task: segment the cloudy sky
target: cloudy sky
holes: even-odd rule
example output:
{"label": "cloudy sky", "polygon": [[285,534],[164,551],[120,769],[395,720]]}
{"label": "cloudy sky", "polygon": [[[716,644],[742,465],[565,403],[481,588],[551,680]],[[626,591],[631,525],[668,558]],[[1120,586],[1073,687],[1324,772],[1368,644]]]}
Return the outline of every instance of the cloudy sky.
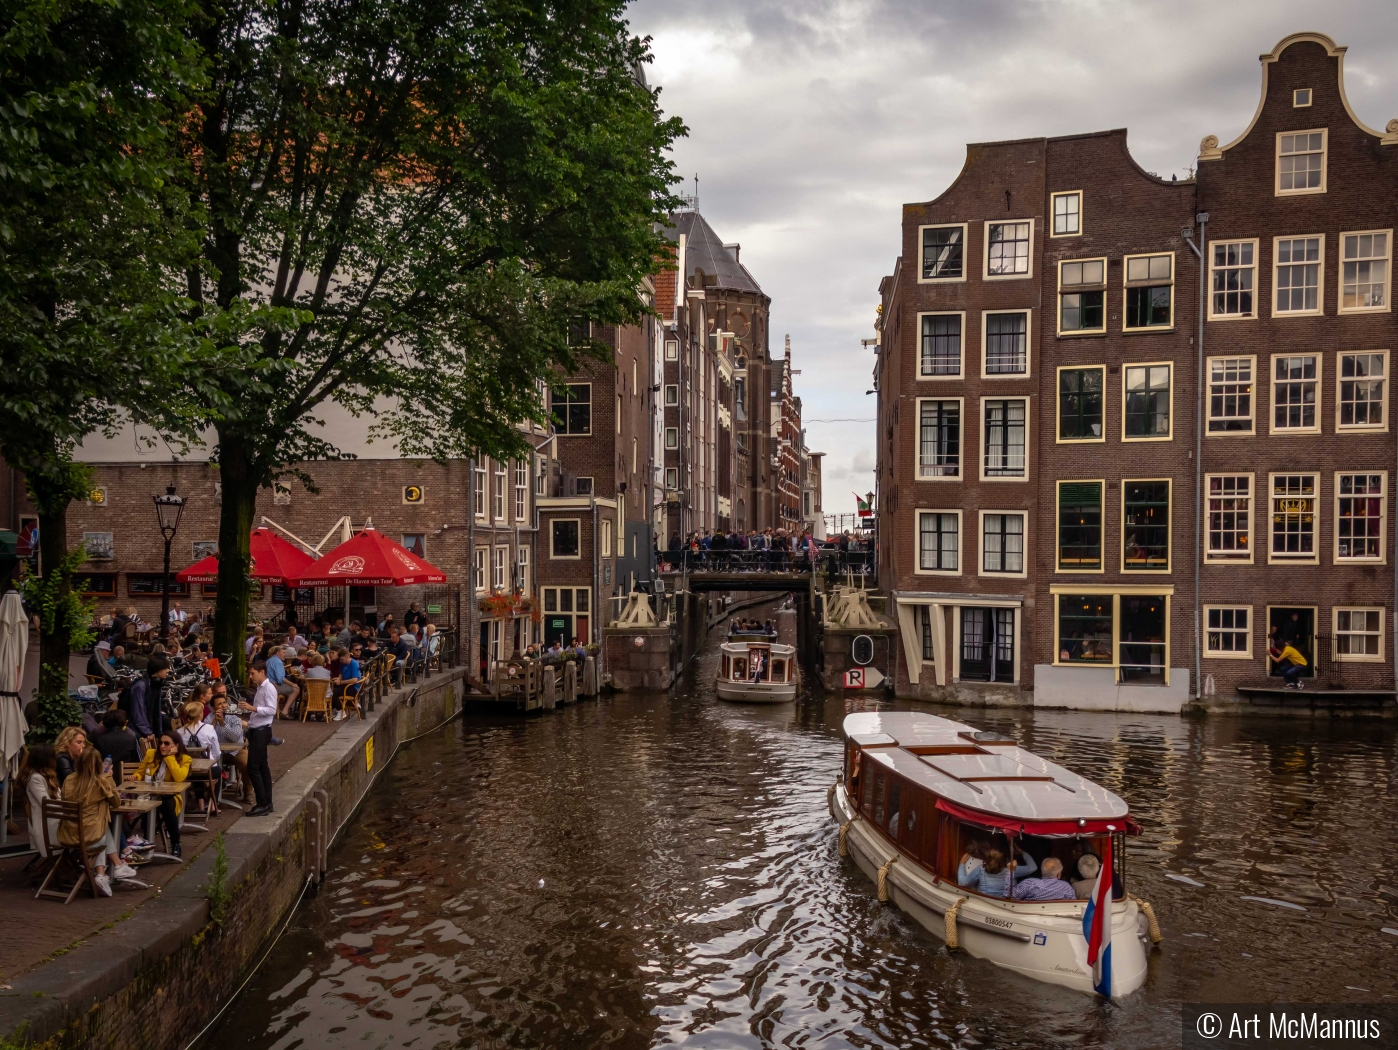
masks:
{"label": "cloudy sky", "polygon": [[790,333],[811,448],[825,452],[825,511],[852,511],[851,489],[866,492],[873,483],[872,356],[859,342],[871,336],[879,282],[890,271],[899,246],[900,206],[940,194],[961,169],[965,143],[1128,127],[1133,155],[1148,171],[1185,177],[1205,133],[1226,142],[1245,129],[1261,91],[1258,56],[1293,31],[1321,31],[1346,46],[1347,95],[1361,120],[1378,129],[1398,115],[1398,9],[1392,1],[1206,0],[1040,0],[637,0],[629,11],[634,32],[653,37],[655,61],[649,72],[667,111],[683,118],[691,131],[675,152],[680,173],[698,176],[701,211],[724,239],[742,243],[742,259],[772,299],[772,350],[779,354],[781,334]]}

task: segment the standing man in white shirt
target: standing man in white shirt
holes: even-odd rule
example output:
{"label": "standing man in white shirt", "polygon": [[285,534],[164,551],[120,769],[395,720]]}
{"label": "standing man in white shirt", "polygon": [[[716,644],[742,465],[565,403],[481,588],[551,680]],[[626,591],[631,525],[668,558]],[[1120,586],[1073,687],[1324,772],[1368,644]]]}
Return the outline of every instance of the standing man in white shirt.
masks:
{"label": "standing man in white shirt", "polygon": [[278,710],[278,698],[276,689],[266,674],[266,661],[260,658],[252,662],[250,674],[255,690],[252,703],[240,702],[239,709],[249,714],[247,730],[248,752],[247,774],[256,794],[256,805],[248,812],[248,816],[259,816],[272,812],[272,781],[267,754],[267,749],[272,737],[272,726]]}

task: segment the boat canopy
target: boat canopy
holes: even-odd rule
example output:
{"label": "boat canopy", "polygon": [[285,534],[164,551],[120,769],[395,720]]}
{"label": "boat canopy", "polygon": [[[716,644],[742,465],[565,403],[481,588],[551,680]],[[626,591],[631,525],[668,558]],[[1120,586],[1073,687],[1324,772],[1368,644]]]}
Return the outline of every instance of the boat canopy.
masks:
{"label": "boat canopy", "polygon": [[938,797],[938,808],[962,821],[1017,834],[1056,836],[1140,832],[1123,800],[1102,786],[1018,746],[1010,738],[978,731],[973,727],[937,716],[914,712],[853,713],[844,720],[844,733],[864,750],[865,761],[882,765]]}

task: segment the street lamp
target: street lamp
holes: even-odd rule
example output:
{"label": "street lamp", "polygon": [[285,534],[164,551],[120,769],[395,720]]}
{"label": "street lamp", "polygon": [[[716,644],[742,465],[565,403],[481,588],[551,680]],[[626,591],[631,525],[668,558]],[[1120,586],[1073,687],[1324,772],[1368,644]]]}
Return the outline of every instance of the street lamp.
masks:
{"label": "street lamp", "polygon": [[164,556],[161,593],[160,636],[162,642],[168,642],[169,618],[169,583],[171,545],[179,525],[185,501],[183,497],[176,495],[175,485],[168,485],[164,494],[153,497],[159,525],[164,541]]}

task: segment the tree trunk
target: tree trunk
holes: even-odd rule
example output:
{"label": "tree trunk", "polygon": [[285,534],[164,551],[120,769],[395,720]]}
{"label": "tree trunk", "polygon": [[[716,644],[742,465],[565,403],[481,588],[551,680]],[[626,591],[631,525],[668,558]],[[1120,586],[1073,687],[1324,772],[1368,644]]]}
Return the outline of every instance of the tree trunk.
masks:
{"label": "tree trunk", "polygon": [[60,697],[66,701],[68,692],[72,625],[65,614],[66,600],[71,590],[71,578],[61,572],[67,553],[67,511],[70,501],[67,497],[57,497],[48,506],[38,505],[40,520],[40,567],[45,577],[58,576],[51,581],[52,593],[56,600],[54,616],[41,616],[40,633],[40,670],[38,694],[42,701]]}
{"label": "tree trunk", "polygon": [[219,464],[222,487],[219,536],[219,571],[215,621],[215,649],[221,660],[231,653],[231,658],[224,666],[224,673],[236,682],[243,682],[246,672],[245,641],[251,590],[249,578],[251,569],[250,538],[256,506],[258,483],[249,444],[232,435],[219,431]]}

